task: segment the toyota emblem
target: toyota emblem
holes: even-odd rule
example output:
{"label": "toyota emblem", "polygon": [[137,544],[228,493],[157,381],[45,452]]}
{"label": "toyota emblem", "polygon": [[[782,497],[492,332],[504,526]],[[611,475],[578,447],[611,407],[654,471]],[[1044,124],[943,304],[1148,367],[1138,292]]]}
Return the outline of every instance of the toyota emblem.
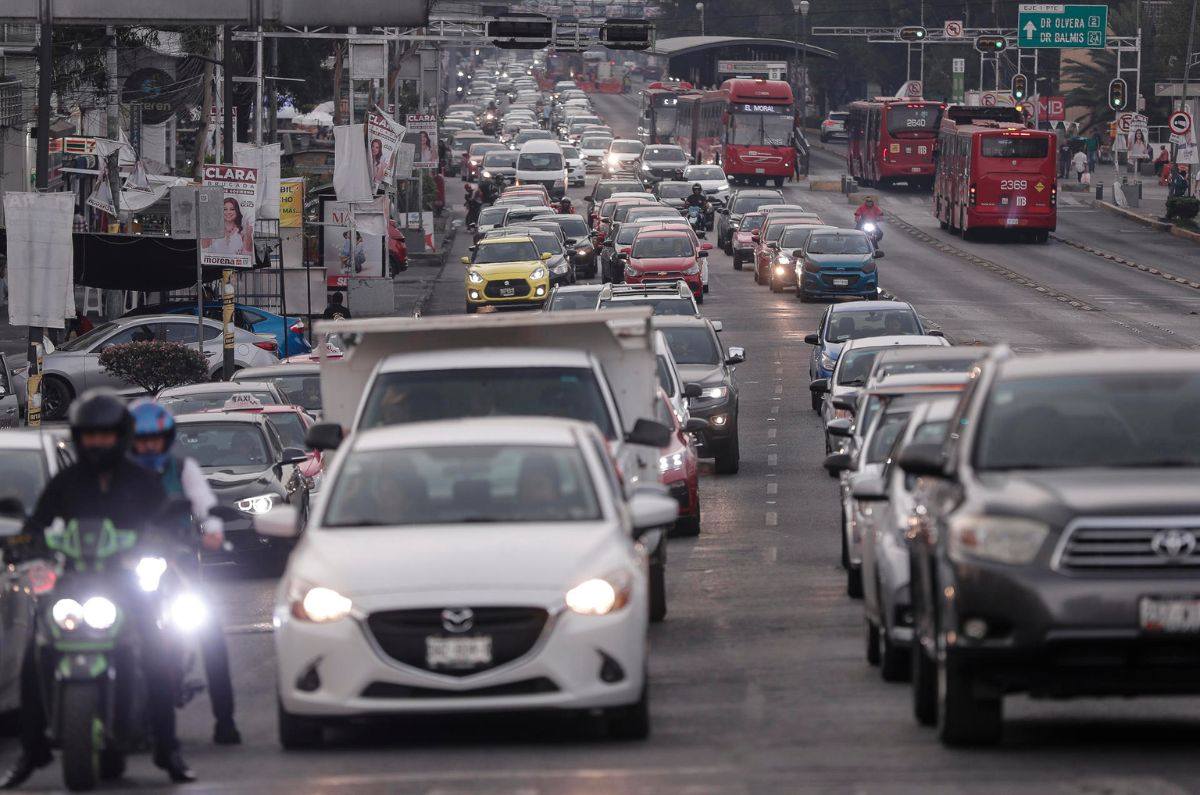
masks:
{"label": "toyota emblem", "polygon": [[1173,560],[1177,560],[1191,556],[1197,548],[1197,537],[1192,531],[1172,528],[1156,533],[1151,541],[1151,547],[1157,555]]}
{"label": "toyota emblem", "polygon": [[449,608],[442,610],[441,619],[443,628],[447,633],[460,634],[468,632],[474,627],[474,612],[469,608],[460,608],[456,609]]}

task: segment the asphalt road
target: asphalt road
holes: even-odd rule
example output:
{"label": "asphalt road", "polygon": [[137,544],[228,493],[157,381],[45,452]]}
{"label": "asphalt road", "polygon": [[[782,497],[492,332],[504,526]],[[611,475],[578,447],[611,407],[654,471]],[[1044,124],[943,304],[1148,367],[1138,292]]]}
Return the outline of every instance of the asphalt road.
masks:
{"label": "asphalt road", "polygon": [[[188,791],[276,793],[388,792],[458,794],[725,793],[1176,793],[1197,791],[1195,746],[1200,739],[1200,698],[1045,702],[1010,698],[1003,745],[986,751],[947,751],[912,719],[908,686],[884,684],[865,661],[861,606],[845,596],[845,575],[838,566],[836,486],[820,467],[823,451],[818,420],[808,408],[806,333],[813,330],[822,308],[754,285],[749,271],[734,272],[726,255],[714,249],[710,261],[711,289],[703,311],[723,321],[725,344],[746,346],[749,360],[739,368],[743,461],[738,476],[702,476],[703,529],[697,540],[672,540],[668,568],[669,617],[651,630],[652,738],[640,744],[591,739],[572,722],[540,715],[421,720],[349,729],[322,751],[284,754],[275,740],[273,651],[268,621],[274,581],[250,578],[234,568],[211,571],[210,584],[228,623],[244,745],[230,750],[210,744],[211,722],[203,696],[182,714],[180,730],[187,756],[202,778]],[[1098,345],[1190,347],[1200,343],[1199,292],[1056,241],[1045,245],[960,241],[937,229],[920,195],[884,193],[882,205],[915,228],[911,234],[887,224],[880,282],[960,343],[1008,341],[1022,351]],[[1072,202],[1061,213],[1060,232],[1165,270],[1200,267],[1200,250]],[[426,313],[462,312],[462,274],[456,249],[435,289]],[[848,223],[853,209],[842,196],[789,185],[789,196],[838,223]],[[595,105],[621,135],[634,127],[633,98],[598,96]],[[134,761],[125,790],[146,790],[162,781],[145,758]],[[34,788],[53,789],[59,781],[56,769],[37,775]],[[836,157],[821,154],[813,170],[838,174]],[[449,183],[448,197],[462,196],[457,182]]]}

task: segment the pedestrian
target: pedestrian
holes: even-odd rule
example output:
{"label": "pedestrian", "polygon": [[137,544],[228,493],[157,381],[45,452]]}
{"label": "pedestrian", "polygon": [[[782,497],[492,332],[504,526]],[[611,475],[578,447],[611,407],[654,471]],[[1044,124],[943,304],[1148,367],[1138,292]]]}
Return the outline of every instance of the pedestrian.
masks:
{"label": "pedestrian", "polygon": [[351,318],[350,310],[344,304],[344,294],[340,291],[336,291],[329,296],[329,302],[322,315],[323,319],[330,320],[347,320]]}
{"label": "pedestrian", "polygon": [[1098,131],[1094,131],[1091,136],[1087,139],[1087,151],[1088,171],[1091,172],[1095,170],[1101,139]]}
{"label": "pedestrian", "polygon": [[444,173],[446,168],[448,148],[444,139],[439,138],[438,143],[438,167],[439,173]]}
{"label": "pedestrian", "polygon": [[1059,145],[1058,153],[1059,163],[1058,169],[1060,178],[1067,178],[1069,174],[1071,161],[1071,153],[1069,144],[1064,138]]}
{"label": "pedestrian", "polygon": [[1083,183],[1083,174],[1089,171],[1089,160],[1088,155],[1082,150],[1078,150],[1072,158],[1072,165],[1077,177],[1077,181]]}
{"label": "pedestrian", "polygon": [[799,129],[793,129],[793,150],[792,179],[795,183],[799,181],[805,170],[802,170],[802,158],[804,155],[803,136]]}
{"label": "pedestrian", "polygon": [[1188,195],[1189,191],[1189,180],[1186,172],[1183,166],[1176,164],[1169,185],[1169,196],[1174,197],[1182,197]]}

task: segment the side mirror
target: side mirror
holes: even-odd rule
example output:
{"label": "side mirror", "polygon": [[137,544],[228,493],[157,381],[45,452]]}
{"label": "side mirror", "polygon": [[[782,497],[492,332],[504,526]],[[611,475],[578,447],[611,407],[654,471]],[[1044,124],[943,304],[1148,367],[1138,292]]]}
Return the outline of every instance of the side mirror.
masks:
{"label": "side mirror", "polygon": [[279,504],[274,506],[265,514],[258,516],[254,519],[254,525],[256,532],[260,535],[277,538],[294,538],[299,534],[298,521],[298,513],[295,507],[289,504]]}
{"label": "side mirror", "polygon": [[467,228],[472,231],[476,231],[478,226],[474,223],[469,223],[468,225],[467,223]]}
{"label": "side mirror", "polygon": [[342,426],[337,423],[318,423],[310,427],[306,434],[305,443],[311,450],[325,451],[338,449],[344,438],[344,432]]}
{"label": "side mirror", "polygon": [[547,261],[552,258],[552,254],[550,252],[546,252],[540,255],[541,262]]}
{"label": "side mirror", "polygon": [[701,385],[696,383],[689,383],[684,385],[683,391],[682,393],[684,398],[693,399],[698,398],[702,395],[703,389]]}
{"label": "side mirror", "polygon": [[730,365],[736,365],[744,362],[746,357],[745,348],[735,346],[728,349],[728,354],[725,360],[725,364]]}
{"label": "side mirror", "polygon": [[874,251],[873,258],[878,259],[883,258],[885,255],[884,251],[878,249]]}
{"label": "side mirror", "polygon": [[853,413],[857,407],[858,392],[854,392],[846,393],[838,396],[831,399],[831,403],[833,408],[851,412]]}
{"label": "side mirror", "polygon": [[875,502],[888,500],[888,496],[883,479],[879,477],[865,477],[857,480],[851,488],[851,493],[854,499],[866,502]]}
{"label": "side mirror", "polygon": [[852,461],[850,454],[845,452],[836,452],[827,456],[822,464],[830,475],[834,476],[851,468]]}
{"label": "side mirror", "polygon": [[629,502],[629,508],[635,539],[651,529],[672,524],[678,517],[679,505],[675,500],[663,494],[649,491],[639,491],[633,495]]}
{"label": "side mirror", "polygon": [[818,394],[824,394],[828,392],[830,384],[828,378],[819,378],[810,382],[809,389],[811,393]]}
{"label": "side mirror", "polygon": [[578,240],[575,238],[566,238],[566,246],[575,246],[578,244]]}
{"label": "side mirror", "polygon": [[814,333],[809,333],[804,338],[804,343],[811,345],[820,345],[820,340],[819,335]]}
{"label": "side mirror", "polygon": [[702,250],[696,253],[697,258],[707,258],[709,255],[709,251]]}
{"label": "side mirror", "polygon": [[853,426],[850,420],[845,418],[841,418],[829,421],[826,425],[826,430],[830,436],[845,438],[852,436],[853,432]]}
{"label": "side mirror", "polygon": [[281,463],[285,465],[293,465],[305,461],[308,457],[308,453],[303,449],[294,447],[284,448]]}
{"label": "side mirror", "polygon": [[926,444],[910,444],[901,451],[897,459],[897,463],[907,474],[921,476],[946,477],[945,460],[942,454],[941,445],[928,443]]}
{"label": "side mirror", "polygon": [[775,251],[779,250],[780,246],[778,242],[771,242],[767,244],[768,249]]}
{"label": "side mirror", "polygon": [[464,256],[460,258],[460,262],[465,265],[470,265],[471,261],[469,257]]}
{"label": "side mirror", "polygon": [[664,447],[670,442],[672,431],[669,427],[656,421],[644,419],[637,419],[633,429],[626,437],[626,441],[631,444],[640,445],[656,448]]}
{"label": "side mirror", "polygon": [[690,433],[702,433],[707,431],[710,427],[709,421],[696,417],[692,417],[685,423],[684,430]]}
{"label": "side mirror", "polygon": [[793,249],[791,253],[793,257],[799,259],[803,257],[803,249]]}
{"label": "side mirror", "polygon": [[940,330],[931,330],[926,332],[928,336],[940,337],[945,338],[945,333]]}
{"label": "side mirror", "polygon": [[719,333],[723,331],[723,322],[720,320],[710,320],[711,324],[714,330]]}
{"label": "side mirror", "polygon": [[14,520],[23,522],[27,519],[27,514],[23,503],[19,498],[12,496],[7,496],[0,499],[0,519]]}

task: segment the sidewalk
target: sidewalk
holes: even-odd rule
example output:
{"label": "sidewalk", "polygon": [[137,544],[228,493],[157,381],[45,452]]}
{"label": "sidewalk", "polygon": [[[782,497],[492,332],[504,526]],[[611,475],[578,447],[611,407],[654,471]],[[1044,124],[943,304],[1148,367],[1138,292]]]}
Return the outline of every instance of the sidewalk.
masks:
{"label": "sidewalk", "polygon": [[1114,194],[1114,173],[1101,167],[1093,175],[1092,197],[1096,196],[1096,182],[1103,183],[1103,199],[1092,199],[1094,206],[1116,213],[1149,227],[1164,231],[1178,237],[1200,243],[1200,233],[1165,221],[1168,187],[1160,185],[1157,177],[1144,177],[1122,174],[1131,184],[1121,184],[1127,198],[1136,188],[1136,181],[1141,180],[1141,195],[1136,206],[1128,206],[1128,202],[1118,202]]}

